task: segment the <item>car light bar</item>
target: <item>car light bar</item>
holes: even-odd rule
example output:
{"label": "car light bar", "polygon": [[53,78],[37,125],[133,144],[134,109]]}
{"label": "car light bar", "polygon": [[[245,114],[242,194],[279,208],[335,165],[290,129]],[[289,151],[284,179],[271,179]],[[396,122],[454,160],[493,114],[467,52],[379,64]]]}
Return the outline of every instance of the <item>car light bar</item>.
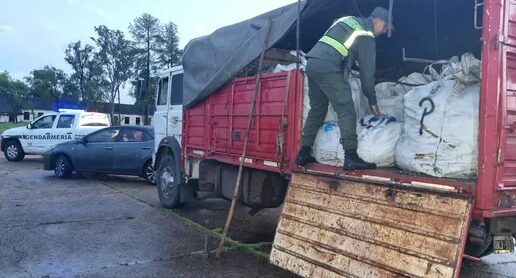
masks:
{"label": "car light bar", "polygon": [[79,109],[70,109],[60,108],[59,107],[58,112],[85,112],[85,110]]}

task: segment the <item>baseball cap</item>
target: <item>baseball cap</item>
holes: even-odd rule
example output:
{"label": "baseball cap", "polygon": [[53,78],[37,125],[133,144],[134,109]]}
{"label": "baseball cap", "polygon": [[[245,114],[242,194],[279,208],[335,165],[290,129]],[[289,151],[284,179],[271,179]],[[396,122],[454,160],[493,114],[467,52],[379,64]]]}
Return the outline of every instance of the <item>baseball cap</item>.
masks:
{"label": "baseball cap", "polygon": [[[370,16],[375,17],[377,17],[381,19],[387,24],[388,24],[389,11],[386,9],[382,7],[376,7],[372,12],[370,15]],[[391,29],[392,30],[394,30],[395,29],[393,24],[392,23],[392,16],[391,18],[391,22],[390,26],[387,27]]]}

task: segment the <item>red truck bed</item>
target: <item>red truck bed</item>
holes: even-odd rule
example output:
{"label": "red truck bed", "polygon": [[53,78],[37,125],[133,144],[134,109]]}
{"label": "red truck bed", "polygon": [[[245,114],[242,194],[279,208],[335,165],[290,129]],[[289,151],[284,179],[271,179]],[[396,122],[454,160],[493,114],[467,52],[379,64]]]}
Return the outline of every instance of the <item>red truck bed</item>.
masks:
{"label": "red truck bed", "polygon": [[[261,82],[261,88],[257,98],[256,115],[253,120],[250,134],[248,152],[245,166],[268,171],[289,174],[296,170],[322,174],[343,176],[347,175],[369,179],[416,185],[443,186],[453,187],[464,192],[474,193],[475,180],[462,180],[437,178],[393,168],[363,171],[345,171],[341,168],[315,163],[301,169],[294,163],[299,145],[302,126],[303,75],[301,71],[292,71],[290,75],[286,72],[271,74],[263,74]],[[187,156],[211,159],[235,165],[239,164],[251,98],[255,82],[255,77],[235,79],[201,103],[185,111],[184,120],[184,149]],[[284,144],[278,138],[282,114],[284,118]],[[286,106],[283,105],[287,96]]]}
{"label": "red truck bed", "polygon": [[[292,71],[290,75],[286,72],[262,75],[259,93],[257,97],[256,112],[250,133],[248,152],[245,163],[246,167],[287,174],[297,171],[302,171],[327,175],[350,176],[373,180],[422,186],[452,187],[459,191],[475,195],[477,191],[475,185],[491,192],[514,192],[511,188],[515,183],[508,183],[504,190],[496,189],[496,183],[479,183],[474,180],[462,180],[437,178],[398,169],[383,169],[363,171],[345,171],[341,168],[314,163],[305,168],[299,168],[294,161],[299,146],[302,124],[303,75],[301,71]],[[215,160],[235,165],[239,164],[251,98],[255,82],[255,77],[234,79],[204,101],[184,111],[183,149],[186,156]],[[490,215],[515,215],[516,207],[498,210],[491,205]],[[282,115],[284,119],[284,144],[278,137]],[[489,173],[487,169],[481,169],[478,174],[480,182]],[[479,162],[488,160],[494,153],[479,157]],[[515,148],[508,148],[508,154],[516,154]],[[484,199],[492,204],[495,199],[489,199]],[[485,138],[480,138],[481,142],[485,142]],[[481,145],[480,149],[488,147]],[[483,213],[478,209],[477,214]],[[476,202],[477,209],[480,203]],[[481,126],[485,126],[485,121]]]}

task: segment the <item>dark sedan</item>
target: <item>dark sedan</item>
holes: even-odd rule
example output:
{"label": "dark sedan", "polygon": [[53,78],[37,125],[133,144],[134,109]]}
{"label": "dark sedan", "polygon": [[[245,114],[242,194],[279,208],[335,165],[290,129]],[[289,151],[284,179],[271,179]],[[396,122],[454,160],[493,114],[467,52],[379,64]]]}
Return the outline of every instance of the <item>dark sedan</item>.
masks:
{"label": "dark sedan", "polygon": [[154,146],[154,137],[152,129],[138,126],[115,126],[99,130],[86,136],[79,140],[75,140],[59,144],[54,147],[43,154],[45,170],[53,170],[56,176],[62,178],[66,178],[71,176],[72,172],[93,172],[98,173],[140,176],[150,183],[155,184],[155,173],[152,164],[152,157]]}

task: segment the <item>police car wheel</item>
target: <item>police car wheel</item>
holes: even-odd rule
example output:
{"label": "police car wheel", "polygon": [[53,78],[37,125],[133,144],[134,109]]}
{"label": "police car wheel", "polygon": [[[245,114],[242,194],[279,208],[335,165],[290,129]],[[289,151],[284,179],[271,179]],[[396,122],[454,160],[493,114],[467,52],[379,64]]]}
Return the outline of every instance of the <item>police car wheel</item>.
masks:
{"label": "police car wheel", "polygon": [[161,205],[167,208],[177,208],[181,206],[180,200],[180,196],[179,187],[180,187],[179,174],[177,168],[176,162],[172,154],[167,152],[161,157],[158,168],[156,174],[156,185]]}
{"label": "police car wheel", "polygon": [[7,160],[15,162],[16,161],[21,161],[24,157],[25,156],[23,151],[21,147],[18,142],[14,141],[10,141],[5,143],[4,155]]}
{"label": "police car wheel", "polygon": [[71,163],[66,155],[60,154],[56,157],[54,170],[55,176],[56,176],[60,178],[66,178],[70,177],[73,171],[73,169]]}

